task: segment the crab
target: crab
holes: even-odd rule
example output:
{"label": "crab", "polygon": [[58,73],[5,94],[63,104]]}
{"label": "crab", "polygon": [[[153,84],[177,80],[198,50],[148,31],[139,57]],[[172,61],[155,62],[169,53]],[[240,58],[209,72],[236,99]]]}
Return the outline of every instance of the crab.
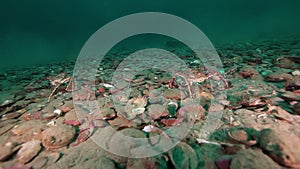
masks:
{"label": "crab", "polygon": [[207,69],[205,69],[206,73],[204,73],[198,70],[193,69],[192,71],[191,69],[192,74],[187,75],[179,72],[175,72],[172,79],[169,82],[168,87],[171,88],[172,88],[179,85],[176,82],[176,77],[180,77],[184,79],[185,81],[185,85],[187,86],[189,95],[191,97],[193,97],[192,90],[193,89],[191,89],[194,84],[201,83],[208,79],[215,78],[217,77],[218,78],[224,83],[226,89],[228,88],[228,84],[226,80],[223,75],[219,72],[213,70]]}
{"label": "crab", "polygon": [[[76,142],[73,143],[69,145],[71,146],[76,146],[85,141],[92,136],[96,129],[97,128],[104,127],[106,123],[102,123],[98,124],[95,122],[100,121],[104,119],[95,116],[91,115],[92,116],[87,116],[86,118],[79,120],[66,120],[62,123],[67,124],[74,126],[83,126],[79,131],[78,136]],[[87,127],[86,127],[82,125],[85,123],[87,123]]]}
{"label": "crab", "polygon": [[71,87],[72,80],[72,76],[65,77],[66,75],[66,73],[62,73],[58,75],[54,78],[47,78],[50,80],[50,84],[54,86],[55,86],[48,98],[48,102],[50,102],[51,98],[59,87],[63,84],[66,83],[68,83],[66,89],[65,87],[65,91],[69,91],[70,85]]}

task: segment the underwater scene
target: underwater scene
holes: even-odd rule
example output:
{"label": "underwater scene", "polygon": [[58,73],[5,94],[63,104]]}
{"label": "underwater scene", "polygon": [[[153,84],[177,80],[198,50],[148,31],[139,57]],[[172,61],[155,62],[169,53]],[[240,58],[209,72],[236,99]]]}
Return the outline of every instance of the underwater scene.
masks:
{"label": "underwater scene", "polygon": [[168,169],[300,169],[300,0],[281,1],[277,0],[232,0],[140,1],[136,0],[116,1],[103,0],[97,1],[64,0],[40,1],[35,0],[13,1],[1,1],[0,10],[0,155],[0,169]]}

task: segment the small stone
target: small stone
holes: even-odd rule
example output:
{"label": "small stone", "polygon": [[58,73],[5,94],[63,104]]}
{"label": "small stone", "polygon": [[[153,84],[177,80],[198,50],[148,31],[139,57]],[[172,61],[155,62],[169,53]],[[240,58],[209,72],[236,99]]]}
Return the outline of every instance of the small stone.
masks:
{"label": "small stone", "polygon": [[100,112],[102,116],[102,117],[104,120],[114,118],[116,115],[116,113],[114,109],[112,108],[104,108],[100,110]]}
{"label": "small stone", "polygon": [[66,113],[74,109],[74,106],[72,101],[67,101],[63,104],[65,105],[60,106],[59,109],[64,113]]}
{"label": "small stone", "polygon": [[0,106],[1,107],[3,107],[13,103],[13,100],[5,100]]}
{"label": "small stone", "polygon": [[129,158],[127,164],[126,169],[136,169],[149,168],[153,169],[161,167],[162,166],[156,166],[159,164],[156,164],[156,159],[152,157],[153,158]]}
{"label": "small stone", "polygon": [[138,125],[134,123],[130,120],[124,117],[120,116],[117,117],[112,120],[110,120],[108,121],[111,126],[114,126],[122,128],[124,127],[128,128],[126,127],[135,127]]}
{"label": "small stone", "polygon": [[289,80],[293,78],[290,74],[279,72],[273,72],[275,73],[271,73],[267,75],[266,80],[270,82],[281,82]]}
{"label": "small stone", "polygon": [[108,144],[109,150],[110,151],[121,156],[127,156],[127,157],[131,156],[131,153],[132,149],[136,148],[140,146],[141,146],[139,141],[134,141],[134,138],[146,139],[146,138],[145,134],[141,131],[137,129],[132,128],[128,128],[119,131],[115,133],[114,134],[111,138]]}
{"label": "small stone", "polygon": [[169,114],[165,107],[165,106],[158,104],[150,104],[152,105],[148,106],[148,114],[150,117],[151,118],[154,120],[154,119],[158,119],[160,117],[164,116],[168,116]]}
{"label": "small stone", "polygon": [[66,121],[73,120],[78,120],[77,113],[76,115],[76,111],[77,110],[73,109],[72,110],[65,114],[64,117]]}
{"label": "small stone", "polygon": [[9,159],[13,154],[14,152],[13,150],[16,145],[17,144],[13,144],[9,142],[10,143],[3,146],[0,146],[0,153],[1,151],[0,156],[0,161],[5,161]]}
{"label": "small stone", "polygon": [[191,147],[187,144],[183,142],[180,142],[172,149],[168,153],[171,160],[171,161],[175,167],[176,168],[185,168],[196,169],[198,165],[199,161],[198,157],[196,153],[193,149],[192,147]]}
{"label": "small stone", "polygon": [[25,163],[26,163],[33,159],[40,151],[42,147],[41,146],[41,142],[39,141],[30,141],[28,142],[27,142],[23,144],[22,145],[21,149],[19,150],[17,154],[17,158],[20,162]]}
{"label": "small stone", "polygon": [[44,127],[44,123],[38,120],[30,120],[32,121],[27,121],[15,126],[12,130],[11,130],[14,135],[23,135],[27,133],[32,133],[40,131]]}
{"label": "small stone", "polygon": [[288,167],[299,166],[300,164],[300,151],[299,146],[300,138],[292,133],[278,130],[269,129],[265,129],[260,132],[260,134],[258,139],[259,141],[259,145],[272,159],[280,164]]}
{"label": "small stone", "polygon": [[59,125],[55,126],[52,126],[45,130],[42,134],[42,142],[43,146],[47,149],[55,149],[63,147],[67,145],[72,141],[75,136],[76,132],[75,133],[75,128],[69,125]]}
{"label": "small stone", "polygon": [[183,106],[177,111],[176,116],[178,118],[187,118],[188,121],[199,121],[203,118],[205,114],[204,113],[205,110],[204,109],[200,104],[196,103],[191,103]]}
{"label": "small stone", "polygon": [[185,93],[178,89],[168,89],[164,91],[164,97],[167,99],[176,100],[185,99],[187,97]]}
{"label": "small stone", "polygon": [[274,169],[278,169],[282,168],[271,159],[260,151],[250,150],[252,149],[245,149],[247,150],[242,150],[237,153],[233,158],[231,161],[230,168],[235,169],[241,168],[254,169],[263,169],[270,168]]}
{"label": "small stone", "polygon": [[128,112],[127,111],[127,116],[129,120],[131,120],[135,118],[136,116],[141,114],[145,112],[145,108],[133,108],[130,113]]}
{"label": "small stone", "polygon": [[132,119],[136,117],[138,114],[142,114],[145,110],[145,106],[147,105],[147,99],[145,98],[139,97],[137,98],[133,98],[128,101],[125,107],[125,109],[128,119]]}
{"label": "small stone", "polygon": [[44,167],[46,164],[48,160],[48,158],[46,157],[38,157],[36,158],[29,164],[32,168],[36,169],[40,169]]}
{"label": "small stone", "polygon": [[293,107],[294,113],[298,115],[300,115],[300,103],[296,103]]}
{"label": "small stone", "polygon": [[300,94],[287,91],[287,92],[284,93],[279,96],[285,100],[290,101],[300,101]]}
{"label": "small stone", "polygon": [[23,113],[16,112],[12,112],[10,113],[5,114],[2,116],[2,120],[15,119],[21,116],[22,114]]}
{"label": "small stone", "polygon": [[300,76],[300,71],[298,70],[294,71],[292,73],[293,76]]}
{"label": "small stone", "polygon": [[152,104],[156,104],[163,103],[164,99],[165,98],[161,97],[157,96],[159,97],[150,97],[149,99],[149,103]]}
{"label": "small stone", "polygon": [[300,89],[300,76],[297,76],[293,78],[294,79],[288,80],[285,84],[285,89],[289,91],[292,91]]}

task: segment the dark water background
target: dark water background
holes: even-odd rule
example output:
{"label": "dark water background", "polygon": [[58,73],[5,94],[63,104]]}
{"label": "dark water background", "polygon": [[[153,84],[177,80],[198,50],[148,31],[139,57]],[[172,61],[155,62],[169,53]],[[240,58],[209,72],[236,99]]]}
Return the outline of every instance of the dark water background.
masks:
{"label": "dark water background", "polygon": [[241,41],[257,40],[268,38],[279,38],[294,37],[298,38],[300,35],[300,0],[266,0],[198,0],[188,1],[163,0],[159,1],[155,0],[150,1],[148,0],[91,0],[87,1],[77,0],[14,0],[7,1],[1,0],[0,9],[0,54],[1,58],[0,69],[18,67],[22,65],[32,65],[53,62],[59,62],[76,58],[82,46],[91,35],[102,26],[109,22],[122,16],[138,12],[152,11],[170,13],[186,19],[199,27],[208,37],[214,44]]}

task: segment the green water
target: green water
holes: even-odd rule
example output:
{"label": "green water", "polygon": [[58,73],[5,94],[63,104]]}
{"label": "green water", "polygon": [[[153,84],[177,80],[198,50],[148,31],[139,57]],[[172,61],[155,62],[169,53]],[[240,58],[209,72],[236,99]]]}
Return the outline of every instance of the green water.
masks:
{"label": "green water", "polygon": [[[82,46],[85,42],[93,33],[104,25],[115,19],[132,13],[153,11],[174,14],[187,20],[199,27],[208,37],[214,44],[264,39],[297,38],[299,37],[300,24],[299,20],[300,12],[300,1],[296,0],[290,0],[286,1],[278,0],[232,0],[228,1],[222,0],[203,0],[183,1],[165,0],[161,1],[137,0],[124,0],[120,1],[102,0],[93,0],[85,2],[78,0],[59,0],[45,1],[31,0],[21,1],[13,0],[11,1],[2,1],[0,5],[0,52],[1,58],[0,69],[19,67],[23,65],[32,65],[53,62],[61,62],[76,58]],[[144,39],[140,44],[148,43]]]}

